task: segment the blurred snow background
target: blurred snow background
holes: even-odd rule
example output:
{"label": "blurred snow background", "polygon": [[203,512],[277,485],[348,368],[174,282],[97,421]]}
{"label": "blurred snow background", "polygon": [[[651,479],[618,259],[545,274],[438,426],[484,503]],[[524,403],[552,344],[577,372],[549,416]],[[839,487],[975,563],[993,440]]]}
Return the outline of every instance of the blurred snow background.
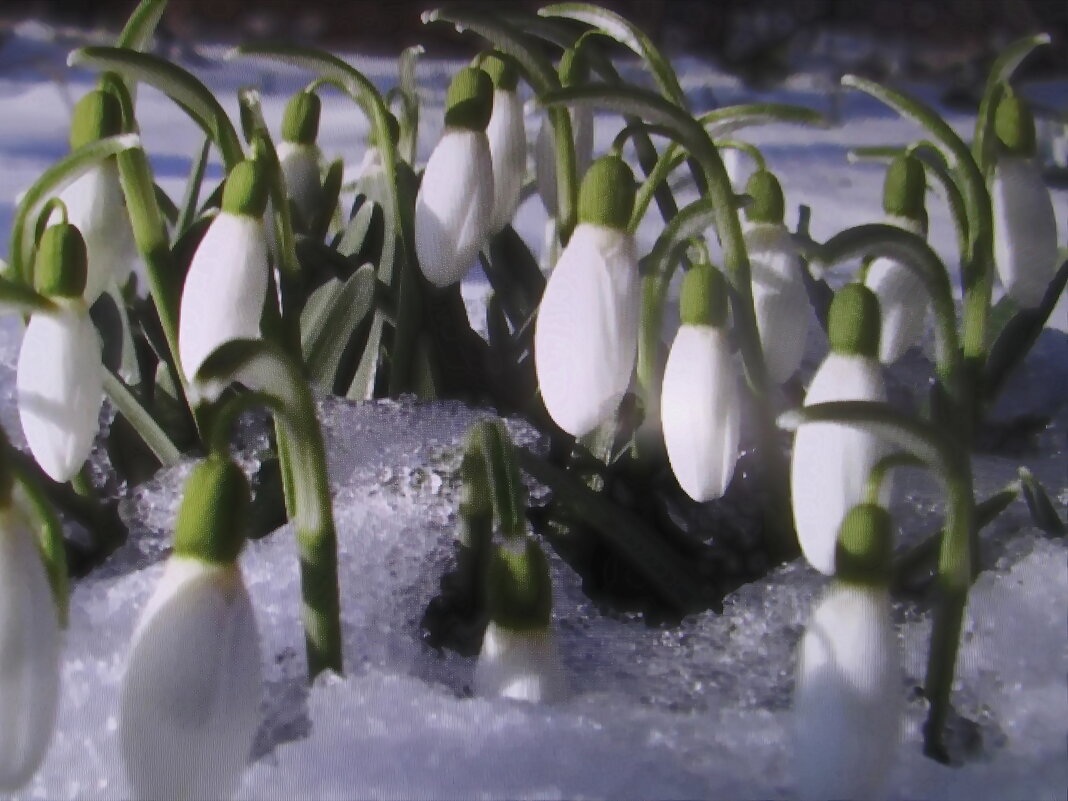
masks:
{"label": "blurred snow background", "polygon": [[[630,615],[606,615],[584,598],[574,573],[553,557],[557,628],[575,696],[558,707],[537,707],[469,698],[473,659],[439,654],[422,643],[418,622],[451,558],[457,509],[460,441],[469,424],[490,412],[452,403],[354,403],[321,399],[339,537],[347,675],[305,684],[296,553],[288,527],[248,546],[241,561],[257,611],[266,679],[263,719],[240,798],[547,798],[790,797],[794,794],[787,735],[796,643],[826,579],[798,561],[727,597],[723,614],[699,614],[672,628],[652,627]],[[973,589],[954,698],[961,765],[946,768],[921,756],[919,728],[926,710],[914,690],[922,681],[931,618],[919,605],[897,604],[895,618],[906,652],[904,695],[909,697],[908,723],[887,794],[892,798],[1061,798],[1068,783],[1068,640],[1068,569],[1065,544],[1035,529],[1020,502],[983,533],[992,564]],[[74,585],[57,734],[43,767],[18,798],[119,798],[129,795],[117,749],[117,695],[130,634],[161,570],[188,463],[134,490],[121,505],[131,539],[105,566]],[[823,130],[776,126],[746,132],[782,180],[793,224],[798,203],[812,206],[812,234],[822,240],[848,226],[880,220],[882,165],[846,163],[848,146],[912,142],[921,132],[862,94],[833,95],[829,76],[814,68],[759,96],[698,60],[681,61],[682,82],[697,109],[762,97],[835,112],[843,124]],[[63,67],[68,46],[44,25],[26,23],[0,48],[0,254],[5,252],[17,195],[65,150],[71,101],[91,86],[94,76]],[[1035,411],[1052,417],[1033,451],[1017,460],[987,455],[975,458],[977,493],[984,497],[1014,478],[1017,465],[1027,463],[1050,491],[1063,517],[1068,494],[1068,306],[1064,301],[998,412],[1005,417]],[[149,87],[138,95],[139,122],[161,186],[178,198],[201,135],[176,107]],[[261,86],[268,121],[277,127],[287,97],[309,79],[301,72],[252,61],[225,63],[222,47],[204,47],[190,69],[215,90],[236,119],[238,86]],[[320,145],[355,170],[362,155],[366,122],[352,103],[331,98],[324,105]],[[932,528],[942,507],[939,491],[925,475],[909,473],[900,483],[893,511],[904,541]],[[439,134],[444,89],[458,62],[425,59],[417,71],[425,96],[419,149],[425,159]],[[15,411],[13,372],[21,326],[10,316],[0,323],[0,420],[18,445],[22,443]],[[955,263],[952,227],[944,203],[930,201],[932,244],[949,264]],[[536,196],[522,205],[516,227],[526,241],[541,249],[544,215]],[[395,60],[354,56],[350,60],[383,90],[395,83]],[[1068,81],[1027,84],[1024,95],[1062,109],[1068,100]],[[473,319],[479,319],[486,283],[475,273],[464,284]],[[906,388],[926,375],[918,355],[894,375]],[[1057,190],[1054,199],[1062,244],[1068,230],[1068,192]],[[600,117],[597,140],[603,148],[619,125],[616,117]],[[640,231],[647,249],[660,228],[652,212]],[[972,117],[949,111],[948,121],[968,137]],[[535,435],[519,421],[509,422],[518,441],[531,445]],[[935,103],[937,86],[908,87]],[[807,368],[823,355],[814,335]],[[532,138],[540,121],[531,114],[527,132]],[[216,162],[208,179],[222,177]]]}

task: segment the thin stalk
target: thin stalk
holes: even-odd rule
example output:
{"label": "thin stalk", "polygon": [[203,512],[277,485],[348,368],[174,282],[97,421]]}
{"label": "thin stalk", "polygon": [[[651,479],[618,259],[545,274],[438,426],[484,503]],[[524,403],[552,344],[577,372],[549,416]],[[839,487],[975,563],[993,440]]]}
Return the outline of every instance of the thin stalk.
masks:
{"label": "thin stalk", "polygon": [[109,369],[103,369],[103,389],[115,407],[134,427],[139,435],[163,466],[171,466],[177,463],[181,456],[180,452],[147,409],[145,409],[122,380]]}

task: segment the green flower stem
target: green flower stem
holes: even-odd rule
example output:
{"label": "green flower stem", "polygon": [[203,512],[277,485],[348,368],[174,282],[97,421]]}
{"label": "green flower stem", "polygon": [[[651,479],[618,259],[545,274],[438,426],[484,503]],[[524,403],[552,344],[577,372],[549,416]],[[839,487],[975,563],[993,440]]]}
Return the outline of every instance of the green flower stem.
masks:
{"label": "green flower stem", "polygon": [[869,474],[865,492],[865,503],[876,505],[880,504],[880,497],[885,482],[893,470],[900,468],[923,468],[926,464],[911,454],[897,452],[883,458],[874,466]]}
{"label": "green flower stem", "polygon": [[55,303],[47,297],[40,294],[25,284],[15,282],[0,276],[0,308],[13,311],[27,315],[37,312],[48,312],[53,311],[57,308]]}
{"label": "green flower stem", "polygon": [[[299,365],[276,344],[260,340],[234,340],[220,347],[202,365],[197,377],[202,380],[238,381],[258,392],[282,421],[294,468],[292,472],[294,505],[292,517],[299,551],[305,637],[309,682],[326,669],[342,671],[342,637],[340,621],[340,602],[337,571],[337,540],[331,501],[324,444],[311,392],[301,375]],[[213,432],[211,439],[217,444],[222,435]]]}
{"label": "green flower stem", "polygon": [[766,170],[766,161],[761,151],[756,147],[751,144],[739,140],[721,139],[716,142],[717,148],[722,149],[726,148],[741,151],[750,157],[756,163],[758,170]]}
{"label": "green flower stem", "polygon": [[65,629],[68,623],[69,611],[69,576],[62,525],[37,478],[21,464],[8,458],[8,465],[22,490],[37,525],[39,547],[56,605],[60,626]]}
{"label": "green flower stem", "polygon": [[[634,234],[645,215],[651,201],[665,183],[669,175],[676,169],[688,160],[686,153],[676,148],[673,153],[670,147],[658,158],[652,170],[648,172],[646,179],[641,182],[636,193],[634,208],[628,227],[628,232]],[[670,220],[671,216],[665,209],[664,205],[660,203],[661,212],[666,222]]]}
{"label": "green flower stem", "polygon": [[103,384],[104,390],[114,406],[134,427],[142,439],[164,467],[171,466],[180,461],[181,453],[149,412],[137,399],[124,382],[109,369],[103,368]]}

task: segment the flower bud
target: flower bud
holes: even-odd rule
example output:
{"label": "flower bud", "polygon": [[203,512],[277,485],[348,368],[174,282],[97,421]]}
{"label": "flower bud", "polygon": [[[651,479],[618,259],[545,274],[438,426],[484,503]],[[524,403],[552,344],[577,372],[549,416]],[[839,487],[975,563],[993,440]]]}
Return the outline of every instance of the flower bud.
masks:
{"label": "flower bud", "polygon": [[212,455],[197,465],[186,484],[183,500],[177,517],[174,553],[180,556],[199,559],[212,564],[234,563],[244,544],[250,499],[250,491],[247,479],[242,470],[230,459]]}
{"label": "flower bud", "polygon": [[618,155],[607,155],[594,161],[583,178],[579,190],[578,213],[579,222],[597,225],[626,232],[633,211],[636,192],[636,186],[632,170]]}
{"label": "flower bud", "polygon": [[889,512],[877,504],[862,503],[853,507],[844,518],[838,533],[835,556],[835,576],[839,580],[872,587],[885,587],[889,585],[892,571],[892,522]]}
{"label": "flower bud", "polygon": [[84,238],[76,227],[68,223],[60,223],[48,227],[42,235],[38,248],[34,269],[34,281],[38,292],[50,297],[78,298],[84,293],[88,264],[88,257]]}
{"label": "flower bud", "polygon": [[893,217],[901,217],[926,223],[927,214],[925,208],[926,180],[924,167],[921,161],[913,155],[905,154],[899,156],[892,161],[888,169],[884,184],[883,207],[886,213]]}
{"label": "flower bud", "polygon": [[113,93],[102,90],[93,90],[82,97],[74,107],[69,141],[72,149],[112,136],[122,133],[123,125],[121,105]]}
{"label": "flower bud", "polygon": [[757,171],[750,177],[746,187],[746,192],[752,199],[752,203],[745,208],[745,214],[750,221],[756,223],[783,224],[785,204],[783,192],[779,181],[771,172],[762,169]]}
{"label": "flower bud", "polygon": [[846,355],[855,355],[873,358],[877,357],[880,337],[880,311],[878,299],[872,291],[861,284],[853,283],[845,286],[836,293],[831,305],[828,317],[828,334],[831,350],[835,353]]}
{"label": "flower bud", "polygon": [[680,312],[681,320],[684,325],[702,325],[716,327],[722,327],[726,324],[728,308],[727,297],[727,285],[719,270],[707,263],[697,263],[685,274],[680,295]]}
{"label": "flower bud", "polygon": [[268,196],[268,182],[263,170],[255,161],[245,160],[235,165],[227,177],[222,196],[222,212],[256,218],[262,217],[266,207]]}
{"label": "flower bud", "polygon": [[474,131],[485,131],[492,113],[493,99],[493,84],[489,76],[479,68],[467,67],[460,70],[453,79],[448,89],[446,97],[445,126]]}
{"label": "flower bud", "polygon": [[1036,151],[1036,135],[1034,118],[1027,102],[1013,91],[1010,87],[1006,86],[995,112],[995,133],[998,140],[1007,153],[1024,158],[1034,158]]}
{"label": "flower bud", "polygon": [[318,135],[321,113],[321,100],[315,92],[309,91],[301,91],[294,95],[288,103],[284,112],[282,124],[282,136],[284,141],[306,145],[311,145],[315,143]]}
{"label": "flower bud", "polygon": [[552,588],[547,560],[539,546],[531,539],[525,537],[525,544],[500,546],[496,549],[489,565],[487,579],[488,585],[487,596],[490,618],[497,624],[513,631],[547,628],[551,622],[552,602]]}

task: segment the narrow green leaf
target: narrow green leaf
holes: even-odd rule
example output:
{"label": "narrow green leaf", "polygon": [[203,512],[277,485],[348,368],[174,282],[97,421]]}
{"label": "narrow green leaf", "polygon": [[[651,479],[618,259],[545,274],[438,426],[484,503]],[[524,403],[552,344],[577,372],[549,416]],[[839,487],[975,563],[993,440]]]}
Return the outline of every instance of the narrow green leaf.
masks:
{"label": "narrow green leaf", "polygon": [[763,103],[761,104],[743,104],[716,109],[700,115],[697,119],[713,138],[723,138],[737,131],[745,128],[771,124],[789,124],[822,127],[828,127],[830,123],[822,113],[808,108],[791,104],[775,103]]}
{"label": "narrow green leaf", "polygon": [[129,17],[116,43],[117,47],[141,51],[145,49],[150,42],[165,10],[168,0],[143,0]]}
{"label": "narrow green leaf", "polygon": [[363,322],[373,306],[376,280],[373,265],[364,264],[345,280],[331,279],[319,287],[309,297],[301,313],[301,345],[308,377],[327,390],[333,389],[342,357],[355,331]]}
{"label": "narrow green leaf", "polygon": [[194,161],[192,165],[181,207],[175,223],[175,235],[181,235],[191,224],[195,218],[201,188],[211,147],[211,139],[206,136],[199,155]]}
{"label": "narrow green leaf", "polygon": [[159,460],[165,466],[172,466],[182,458],[180,452],[149,412],[144,408],[130,389],[109,369],[104,369],[103,374],[103,384],[105,393],[120,413],[124,415]]}
{"label": "narrow green leaf", "polygon": [[343,180],[344,164],[340,158],[331,162],[327,169],[323,182],[322,191],[320,196],[321,202],[316,218],[312,222],[309,235],[318,241],[324,240],[330,232],[331,226],[338,214],[338,207]]}
{"label": "narrow green leaf", "polygon": [[28,508],[36,524],[34,528],[38,535],[38,544],[57,610],[58,621],[61,628],[66,629],[69,621],[69,576],[62,524],[46,494],[34,476],[29,471],[23,470],[19,464],[4,456],[18,481],[18,487],[26,500],[22,508]]}

